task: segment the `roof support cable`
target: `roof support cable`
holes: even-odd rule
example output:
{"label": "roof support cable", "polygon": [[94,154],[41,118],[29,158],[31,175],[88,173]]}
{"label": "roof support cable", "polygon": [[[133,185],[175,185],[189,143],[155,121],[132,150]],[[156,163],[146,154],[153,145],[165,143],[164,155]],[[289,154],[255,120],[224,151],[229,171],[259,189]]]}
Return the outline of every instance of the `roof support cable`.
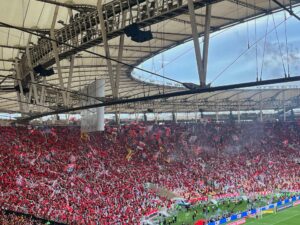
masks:
{"label": "roof support cable", "polygon": [[[255,48],[256,62],[256,80],[257,82],[259,78],[258,65],[258,43],[257,43]],[[255,42],[257,39],[257,21],[255,18]]]}
{"label": "roof support cable", "polygon": [[[70,90],[62,89],[52,84],[47,84],[35,82],[28,81],[30,82],[27,83],[31,84],[35,84],[35,85],[43,87],[52,89],[53,90],[61,91],[65,91],[71,94],[78,95],[76,96],[81,96],[85,97],[92,98],[99,101],[99,98],[82,93],[78,91],[74,91]],[[8,78],[17,81],[22,81],[22,79],[12,76],[10,76],[0,75],[0,78]],[[82,76],[78,77],[81,78],[81,77]]]}
{"label": "roof support cable", "polygon": [[[164,40],[165,36],[164,33],[165,29],[164,22],[162,22],[162,29],[161,38],[162,38],[160,42],[161,42],[161,47],[165,46],[164,45]],[[162,69],[162,73],[164,76],[164,52],[162,52],[161,55],[161,61],[160,65],[161,63],[160,68]],[[157,80],[156,78],[156,82],[159,82],[158,78]],[[164,82],[164,81],[165,80],[161,81]]]}
{"label": "roof support cable", "polygon": [[[256,80],[257,82],[259,78],[258,65],[258,42],[255,46],[255,50],[256,64]],[[254,24],[254,28],[255,38],[255,42],[257,42],[257,20],[255,17]],[[256,0],[254,1],[255,7],[256,5]],[[256,9],[255,12],[256,13],[257,13]]]}
{"label": "roof support cable", "polygon": [[118,99],[90,105],[71,108],[65,109],[61,109],[49,112],[42,113],[38,114],[18,120],[18,122],[27,122],[34,119],[39,118],[46,116],[65,113],[70,112],[100,107],[124,104],[132,104],[138,102],[142,102],[155,100],[160,99],[165,99],[180,96],[197,94],[210,93],[218,91],[223,91],[231,89],[243,88],[250,87],[254,87],[258,86],[276,84],[290,82],[300,81],[300,76],[295,76],[287,78],[281,78],[271,79],[255,82],[257,81],[243,83],[233,84],[213,87],[209,87],[199,88],[191,90],[177,91],[164,94],[157,94],[151,95],[144,97],[139,97],[128,99]]}
{"label": "roof support cable", "polygon": [[39,104],[35,102],[36,103],[32,102],[29,102],[21,100],[14,99],[1,96],[0,95],[0,99],[1,99],[14,102],[20,103],[27,104],[35,106],[37,106],[45,108],[52,110],[56,110],[52,107],[48,106]]}
{"label": "roof support cable", "polygon": [[290,73],[289,58],[289,50],[288,43],[287,30],[287,26],[286,17],[287,19],[286,14],[286,12],[284,12],[285,24],[284,22],[285,34],[286,49],[286,53],[287,69],[287,76],[290,77]]}
{"label": "roof support cable", "polygon": [[[53,41],[57,43],[57,44],[64,45],[68,47],[72,48],[88,53],[92,55],[98,56],[100,58],[108,59],[114,62],[119,63],[130,68],[139,70],[149,74],[169,80],[179,84],[181,84],[183,83],[179,81],[153,72],[145,69],[140,68],[136,66],[132,65],[128,63],[123,62],[116,59],[107,57],[104,55],[88,50],[83,50],[78,47],[68,43],[59,41],[55,39],[53,39],[45,35],[30,31],[30,29],[24,28],[19,27],[2,22],[0,22],[0,25],[4,26],[10,29],[14,29],[27,33],[43,38],[49,41]],[[9,31],[8,34],[8,38],[6,39],[9,39]],[[9,43],[5,44],[8,45],[8,44]]]}
{"label": "roof support cable", "polygon": [[[212,81],[208,84],[212,85],[212,83],[213,83],[236,62],[242,55],[246,54],[249,50],[249,49],[246,49],[236,58],[228,65],[219,73],[218,73],[216,77],[212,79]],[[268,29],[267,28],[266,33],[265,35],[261,37],[256,40],[255,41],[255,42],[250,45],[250,49],[259,43],[261,41],[264,39],[266,39],[267,35],[271,34],[275,29],[276,28],[271,28],[268,32]],[[284,23],[286,21],[284,20],[280,22],[275,26],[278,27]],[[289,16],[288,16],[286,20],[287,20],[293,17]],[[269,14],[267,18],[268,20],[269,18]],[[296,12],[299,13],[299,12],[300,11]]]}
{"label": "roof support cable", "polygon": [[264,59],[266,46],[267,38],[268,31],[269,21],[269,14],[267,17],[267,22],[265,34],[264,41],[263,53],[262,58],[261,70],[260,77],[260,82],[262,79],[263,69],[264,63]]}
{"label": "roof support cable", "polygon": [[281,59],[284,72],[285,77],[287,77],[286,69],[285,66],[284,62],[283,55],[281,47],[279,40],[278,33],[275,21],[274,15],[272,13],[272,17],[275,30],[276,37],[280,53],[280,55]]}
{"label": "roof support cable", "polygon": [[[246,23],[247,31],[247,44],[248,50],[250,47],[250,42],[249,38],[250,40],[249,33],[249,22],[248,19]],[[249,17],[249,9],[247,6],[246,10],[247,18]],[[248,0],[246,0],[246,4],[248,5]]]}
{"label": "roof support cable", "polygon": [[291,5],[291,2],[290,5],[290,9],[288,8],[277,0],[271,0],[274,2],[284,10],[288,12],[289,12],[289,14],[293,16],[297,19],[300,20],[300,18],[297,14],[293,12]]}

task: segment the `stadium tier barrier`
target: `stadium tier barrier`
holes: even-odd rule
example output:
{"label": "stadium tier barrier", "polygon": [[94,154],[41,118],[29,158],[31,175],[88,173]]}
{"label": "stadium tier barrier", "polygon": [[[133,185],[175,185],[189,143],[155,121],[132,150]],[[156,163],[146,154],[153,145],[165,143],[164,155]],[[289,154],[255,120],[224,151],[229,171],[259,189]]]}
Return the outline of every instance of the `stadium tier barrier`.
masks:
{"label": "stadium tier barrier", "polygon": [[245,218],[249,216],[266,210],[273,209],[275,208],[278,211],[284,210],[284,209],[295,206],[300,204],[300,196],[295,196],[295,197],[287,199],[286,199],[283,201],[278,201],[277,203],[271,204],[266,206],[251,210],[247,211],[237,214],[235,214],[230,217],[221,219],[221,220],[213,222],[209,222],[208,225],[218,225],[223,224],[240,219]]}
{"label": "stadium tier barrier", "polygon": [[293,203],[293,207],[294,206],[300,205],[300,200],[296,201]]}
{"label": "stadium tier barrier", "polygon": [[[241,198],[243,195],[240,194],[236,192],[237,193],[223,194],[215,195],[211,197],[211,199],[216,200],[222,200],[229,199],[233,200],[234,199]],[[142,220],[142,221],[146,221],[152,217],[164,212],[165,212],[166,209],[165,208],[161,210],[156,209],[152,210],[145,214]],[[275,196],[274,192],[268,191],[263,191],[261,192],[256,192],[248,193],[247,196],[250,197],[257,197],[259,196],[264,197],[271,194]],[[209,202],[209,198],[206,196],[204,197],[194,198],[189,200],[190,204],[194,204],[202,202]],[[285,192],[290,193],[292,193],[294,195],[300,196],[300,191],[298,190],[290,190]],[[294,206],[299,205],[300,205],[300,200],[298,200],[293,203]],[[204,221],[202,220],[198,220],[197,223],[194,224],[196,225],[200,224]],[[268,209],[272,209],[275,207],[271,207]],[[248,216],[253,215],[255,214],[251,214]],[[298,197],[299,199],[300,199],[300,197]],[[237,222],[239,221],[234,221]],[[216,225],[218,224],[217,222]],[[221,224],[223,223],[218,223]]]}
{"label": "stadium tier barrier", "polygon": [[228,224],[229,225],[238,225],[245,224],[246,223],[246,219],[244,218],[241,219]]}
{"label": "stadium tier barrier", "polygon": [[[221,200],[229,199],[231,200],[240,198],[244,195],[242,195],[237,192],[236,193],[220,194],[211,196],[211,197],[204,196],[196,198],[191,198],[193,199],[188,200],[189,203],[194,204],[206,202],[206,203],[212,200]],[[264,191],[260,192],[256,192],[248,193],[247,195],[248,197],[259,196],[263,196],[263,197],[274,193],[270,191]],[[158,214],[166,210],[164,209],[159,211],[158,209],[154,209],[144,214],[144,218],[148,218]],[[299,193],[300,196],[300,191],[294,191],[289,193]],[[210,200],[208,199],[212,199]]]}
{"label": "stadium tier barrier", "polygon": [[[236,193],[220,194],[215,195],[211,196],[211,199],[215,200],[230,199],[239,198],[244,196],[237,192]],[[263,191],[259,192],[254,192],[246,194],[247,197],[262,196],[266,196],[274,193],[270,191]],[[195,204],[199,202],[207,202],[209,201],[209,197],[205,196],[201,196],[201,197],[196,198],[192,198],[188,201],[192,204]],[[288,191],[291,193],[297,193],[300,191]]]}
{"label": "stadium tier barrier", "polygon": [[56,221],[44,219],[31,214],[19,212],[14,211],[6,209],[5,210],[2,206],[2,208],[0,208],[0,212],[1,211],[5,214],[11,214],[17,216],[21,216],[25,217],[29,219],[33,219],[31,220],[36,221],[43,223],[43,224],[47,224],[49,223],[53,225],[68,225],[65,223],[61,223]]}

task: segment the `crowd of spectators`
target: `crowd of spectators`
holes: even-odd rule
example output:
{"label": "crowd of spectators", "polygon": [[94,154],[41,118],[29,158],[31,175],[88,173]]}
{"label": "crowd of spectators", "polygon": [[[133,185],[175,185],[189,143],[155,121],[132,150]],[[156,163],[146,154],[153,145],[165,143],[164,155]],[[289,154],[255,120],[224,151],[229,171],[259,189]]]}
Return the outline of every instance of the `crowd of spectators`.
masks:
{"label": "crowd of spectators", "polygon": [[48,224],[46,221],[46,223],[38,219],[34,218],[31,216],[26,216],[11,212],[12,213],[3,212],[5,211],[0,211],[0,224],[3,225],[35,225],[50,224],[50,221]]}
{"label": "crowd of spectators", "polygon": [[37,128],[19,127],[0,127],[0,206],[4,209],[30,214],[37,217],[70,224],[138,224],[142,216],[154,209],[171,206],[171,200],[148,187],[150,183],[187,199],[204,198],[209,195],[216,196],[226,194],[243,194],[250,195],[259,192],[271,192],[275,190],[300,190],[299,174],[300,166],[296,161],[300,156],[300,126],[295,123],[279,123],[203,124],[165,124],[161,125],[137,123],[130,124],[119,127],[106,127],[106,131],[87,135],[82,134],[79,127],[41,127]]}

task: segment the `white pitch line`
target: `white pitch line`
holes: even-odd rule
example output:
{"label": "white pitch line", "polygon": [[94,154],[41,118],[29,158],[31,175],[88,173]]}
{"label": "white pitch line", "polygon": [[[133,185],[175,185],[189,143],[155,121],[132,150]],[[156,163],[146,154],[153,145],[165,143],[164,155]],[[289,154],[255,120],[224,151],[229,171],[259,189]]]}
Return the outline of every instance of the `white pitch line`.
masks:
{"label": "white pitch line", "polygon": [[278,223],[278,221],[275,223],[269,225],[275,225],[287,220],[297,216],[299,216],[299,214],[297,214],[292,216],[291,216],[284,219],[285,220],[280,220]]}
{"label": "white pitch line", "polygon": [[284,218],[283,220],[277,221],[274,223],[270,223],[272,224],[258,221],[251,221],[249,224],[248,222],[249,225],[254,223],[254,224],[258,222],[261,224],[271,225],[275,225],[287,220],[300,215],[300,214],[298,214],[288,217]]}

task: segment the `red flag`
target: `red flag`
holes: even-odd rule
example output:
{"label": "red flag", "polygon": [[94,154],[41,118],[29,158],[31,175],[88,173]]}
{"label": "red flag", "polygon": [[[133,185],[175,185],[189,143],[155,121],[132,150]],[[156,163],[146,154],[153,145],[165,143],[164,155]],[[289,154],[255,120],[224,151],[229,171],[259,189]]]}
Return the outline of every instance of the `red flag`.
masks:
{"label": "red flag", "polygon": [[146,145],[144,142],[140,141],[139,144],[140,147],[144,148]]}
{"label": "red flag", "polygon": [[23,176],[21,175],[19,175],[16,180],[16,184],[19,186],[23,186],[27,183],[26,182]]}
{"label": "red flag", "polygon": [[71,214],[73,212],[73,208],[68,205],[67,204],[65,208],[67,209],[67,212],[68,210]]}
{"label": "red flag", "polygon": [[69,165],[65,166],[64,171],[67,172],[71,172],[75,169],[76,165],[77,164],[71,163],[73,164],[67,164]]}
{"label": "red flag", "polygon": [[160,153],[159,151],[157,152],[153,155],[153,160],[157,161],[158,158]]}
{"label": "red flag", "polygon": [[201,152],[202,151],[201,147],[197,146],[195,146],[194,144],[193,149],[194,154],[199,155]]}
{"label": "red flag", "polygon": [[167,127],[165,133],[165,134],[168,138],[171,134],[171,129]]}
{"label": "red flag", "polygon": [[70,162],[73,163],[76,161],[76,157],[73,155],[71,155],[69,159]]}

